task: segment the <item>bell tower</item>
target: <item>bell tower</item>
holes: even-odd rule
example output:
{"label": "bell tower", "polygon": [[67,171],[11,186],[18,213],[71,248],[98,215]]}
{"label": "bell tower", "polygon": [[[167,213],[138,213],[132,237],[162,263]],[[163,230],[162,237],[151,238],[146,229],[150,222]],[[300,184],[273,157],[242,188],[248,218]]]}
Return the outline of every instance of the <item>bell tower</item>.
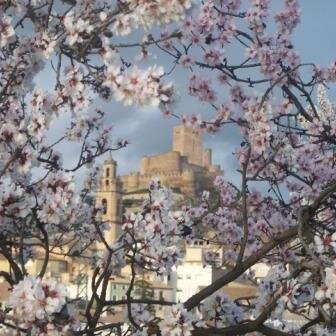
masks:
{"label": "bell tower", "polygon": [[121,229],[122,219],[122,185],[120,180],[117,176],[117,162],[111,157],[103,163],[103,172],[102,176],[100,180],[99,188],[96,193],[96,205],[103,209],[102,216],[102,220],[110,225],[110,229],[105,232],[105,237],[106,241],[110,244],[114,242],[118,237],[120,233]]}

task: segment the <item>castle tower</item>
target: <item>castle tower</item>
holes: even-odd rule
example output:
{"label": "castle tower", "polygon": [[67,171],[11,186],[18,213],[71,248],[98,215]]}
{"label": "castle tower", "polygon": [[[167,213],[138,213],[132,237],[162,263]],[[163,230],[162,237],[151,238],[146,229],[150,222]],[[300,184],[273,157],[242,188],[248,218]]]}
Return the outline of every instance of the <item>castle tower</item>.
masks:
{"label": "castle tower", "polygon": [[100,181],[100,185],[99,189],[96,194],[96,204],[103,208],[102,220],[108,222],[111,228],[105,233],[105,237],[106,241],[110,244],[114,242],[120,233],[122,220],[122,186],[121,182],[117,176],[117,162],[111,158],[110,158],[104,162],[103,169],[103,174]]}
{"label": "castle tower", "polygon": [[194,164],[199,166],[203,166],[203,152],[204,154],[202,134],[200,130],[195,129],[188,127],[184,125],[179,125],[174,127],[173,136],[173,151],[178,151],[181,155],[189,157],[188,158],[189,163]]}

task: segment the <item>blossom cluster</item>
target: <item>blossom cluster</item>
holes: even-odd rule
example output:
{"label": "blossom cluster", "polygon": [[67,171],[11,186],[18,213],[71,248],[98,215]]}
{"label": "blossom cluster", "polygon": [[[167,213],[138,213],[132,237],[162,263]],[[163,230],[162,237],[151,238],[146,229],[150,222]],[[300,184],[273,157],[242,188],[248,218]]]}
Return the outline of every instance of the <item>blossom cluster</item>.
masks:
{"label": "blossom cluster", "polygon": [[132,68],[131,71],[122,74],[116,78],[115,82],[111,82],[111,87],[114,93],[114,96],[117,101],[121,101],[126,105],[151,106],[168,105],[171,101],[173,92],[171,84],[161,84],[160,79],[164,74],[163,67],[149,67],[146,71],[141,71],[136,68]]}
{"label": "blossom cluster", "polygon": [[224,293],[217,293],[204,300],[201,306],[201,310],[202,314],[204,320],[214,323],[216,327],[221,328],[227,326],[239,324],[243,319],[243,312],[241,308],[231,299]]}
{"label": "blossom cluster", "polygon": [[336,304],[336,266],[335,261],[331,267],[326,267],[325,270],[325,278],[323,283],[319,289],[317,291],[315,295],[316,299],[322,302],[326,302],[325,299],[329,300],[332,304]]}
{"label": "blossom cluster", "polygon": [[57,281],[52,279],[48,280],[43,280],[30,276],[26,277],[16,285],[13,288],[8,301],[8,306],[13,309],[13,316],[17,323],[31,330],[32,333],[38,335],[55,335],[53,336],[62,335],[67,331],[71,329],[71,325],[75,325],[75,320],[74,316],[64,314],[64,324],[60,323],[60,321],[56,319],[56,314],[61,312],[63,310],[65,313],[66,297],[66,290],[64,285],[57,283]]}
{"label": "blossom cluster", "polygon": [[155,25],[160,25],[169,23],[175,21],[179,21],[185,17],[185,13],[191,6],[191,0],[174,0],[170,1],[164,0],[155,1],[155,2],[131,0],[124,0],[120,2],[129,10],[129,14],[120,13],[116,18],[113,28],[114,32],[119,35],[128,35],[135,28],[141,26],[148,29]]}
{"label": "blossom cluster", "polygon": [[193,328],[193,324],[197,321],[195,316],[190,312],[185,309],[182,304],[177,304],[166,309],[165,318],[159,324],[160,331],[163,336],[172,336],[177,335],[190,336]]}
{"label": "blossom cluster", "polygon": [[150,186],[150,200],[145,201],[143,207],[143,211],[137,214],[129,214],[123,225],[125,233],[120,236],[117,246],[121,244],[135,244],[133,250],[135,260],[137,265],[157,272],[166,274],[170,271],[172,267],[178,265],[183,257],[182,240],[183,242],[183,234],[191,224],[190,220],[184,212],[180,211],[175,212],[170,210],[173,202],[171,190],[160,186],[159,182],[154,180]]}

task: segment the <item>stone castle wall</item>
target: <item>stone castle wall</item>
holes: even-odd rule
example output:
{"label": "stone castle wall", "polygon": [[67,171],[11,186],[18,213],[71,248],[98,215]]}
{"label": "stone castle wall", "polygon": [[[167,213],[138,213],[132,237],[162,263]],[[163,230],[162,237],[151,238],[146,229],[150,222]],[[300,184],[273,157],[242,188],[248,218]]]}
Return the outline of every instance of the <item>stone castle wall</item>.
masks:
{"label": "stone castle wall", "polygon": [[179,171],[153,172],[154,173],[141,174],[137,172],[128,174],[121,177],[124,193],[133,192],[144,189],[148,189],[149,183],[152,178],[157,178],[161,181],[162,185],[168,186],[172,188],[178,188],[182,191],[188,194],[194,194],[195,190],[194,186],[196,177],[194,172],[192,170],[184,171],[183,172]]}
{"label": "stone castle wall", "polygon": [[141,174],[148,174],[160,172],[164,173],[173,172],[181,172],[182,166],[182,162],[183,160],[179,152],[171,151],[166,153],[154,156],[155,157],[143,157],[141,161]]}
{"label": "stone castle wall", "polygon": [[190,196],[196,195],[198,191],[209,189],[212,185],[213,179],[221,172],[217,170],[212,173],[203,169],[193,170],[192,168],[180,171],[154,172],[152,173],[142,174],[135,172],[122,176],[121,179],[124,193],[130,193],[145,189],[148,189],[148,186],[151,179],[158,178],[162,185],[178,189],[182,192]]}

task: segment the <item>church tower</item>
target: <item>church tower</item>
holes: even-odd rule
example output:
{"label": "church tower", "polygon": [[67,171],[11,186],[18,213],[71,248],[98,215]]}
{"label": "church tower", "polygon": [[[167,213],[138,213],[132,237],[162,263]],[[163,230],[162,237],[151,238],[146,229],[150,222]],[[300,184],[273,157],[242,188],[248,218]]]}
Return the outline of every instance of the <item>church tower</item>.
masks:
{"label": "church tower", "polygon": [[96,204],[103,208],[102,220],[107,222],[110,226],[110,229],[105,233],[105,237],[106,241],[110,244],[114,242],[118,237],[120,233],[121,229],[122,219],[122,185],[120,180],[117,176],[117,162],[111,157],[104,162],[103,169],[103,173],[100,182],[99,188],[96,194]]}
{"label": "church tower", "polygon": [[174,127],[173,136],[173,151],[179,152],[182,156],[187,156],[189,163],[194,164],[199,166],[203,166],[203,151],[204,153],[202,134],[200,130],[191,128],[184,125],[179,125]]}

